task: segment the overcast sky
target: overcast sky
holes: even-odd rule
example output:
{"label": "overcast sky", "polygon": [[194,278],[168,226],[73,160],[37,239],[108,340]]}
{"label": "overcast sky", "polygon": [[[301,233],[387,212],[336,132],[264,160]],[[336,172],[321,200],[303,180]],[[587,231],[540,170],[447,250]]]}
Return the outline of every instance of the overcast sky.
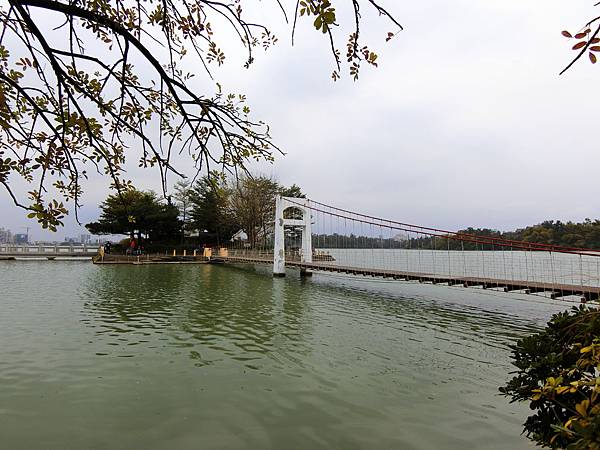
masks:
{"label": "overcast sky", "polygon": [[[586,58],[563,76],[557,75],[574,53],[569,48],[574,44],[560,36],[561,29],[576,30],[595,13],[592,0],[504,0],[470,1],[424,0],[419,1],[381,0],[406,28],[397,38],[385,44],[385,34],[394,29],[375,15],[365,14],[363,28],[367,42],[380,54],[379,69],[364,68],[357,84],[346,78],[334,84],[330,77],[333,62],[324,37],[303,26],[292,49],[286,28],[274,25],[280,39],[276,47],[259,55],[251,70],[245,70],[233,44],[228,53],[228,63],[214,74],[227,90],[246,93],[254,114],[271,125],[274,139],[287,153],[272,165],[258,164],[255,171],[276,177],[283,184],[297,183],[310,198],[382,217],[449,229],[477,226],[507,230],[551,219],[580,221],[585,218],[600,218],[600,153],[595,135],[598,94],[595,83],[600,75],[600,65],[592,66]],[[29,225],[33,238],[59,239],[84,232],[71,218],[56,237],[41,232],[35,222],[26,220],[24,212],[12,207],[7,194],[0,190],[0,225],[21,233]],[[83,223],[97,219],[97,203],[107,195],[107,180],[93,179],[88,184],[81,216]],[[157,172],[141,172],[132,168],[137,187],[158,189]],[[267,21],[280,21],[275,9],[260,11]],[[194,87],[200,92],[208,80],[199,76]],[[345,32],[338,37],[343,48]]]}

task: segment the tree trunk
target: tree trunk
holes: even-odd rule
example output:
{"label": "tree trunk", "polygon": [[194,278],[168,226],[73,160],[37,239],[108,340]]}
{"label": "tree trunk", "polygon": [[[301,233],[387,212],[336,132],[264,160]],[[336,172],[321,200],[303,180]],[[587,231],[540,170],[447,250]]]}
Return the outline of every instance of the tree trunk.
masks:
{"label": "tree trunk", "polygon": [[185,233],[186,215],[186,206],[184,202],[183,211],[183,217],[182,230],[181,241],[181,245],[183,245],[185,241]]}

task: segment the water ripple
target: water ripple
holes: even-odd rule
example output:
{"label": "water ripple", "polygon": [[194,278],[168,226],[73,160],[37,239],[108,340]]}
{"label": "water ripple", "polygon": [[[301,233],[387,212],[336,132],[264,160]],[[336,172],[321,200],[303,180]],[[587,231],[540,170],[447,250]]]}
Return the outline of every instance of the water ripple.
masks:
{"label": "water ripple", "polygon": [[205,266],[96,267],[88,264],[68,265],[20,262],[0,266],[0,406],[0,433],[9,448],[100,448],[316,448],[405,448],[508,449],[529,448],[519,431],[526,412],[497,396],[497,387],[508,377],[510,346],[516,338],[539,328],[558,307],[552,302],[528,302],[489,292],[400,283],[385,283],[316,274],[312,279],[273,279],[266,269]]}

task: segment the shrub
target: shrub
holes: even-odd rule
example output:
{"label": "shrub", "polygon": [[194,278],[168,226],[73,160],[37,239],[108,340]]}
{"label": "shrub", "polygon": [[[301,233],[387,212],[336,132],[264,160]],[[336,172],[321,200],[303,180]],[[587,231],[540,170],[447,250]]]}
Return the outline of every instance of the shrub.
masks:
{"label": "shrub", "polygon": [[513,401],[530,401],[530,408],[535,412],[524,422],[524,432],[532,440],[544,447],[573,449],[600,449],[600,310],[583,305],[554,315],[543,331],[519,340],[513,348],[513,365],[517,367],[516,374],[500,391]]}

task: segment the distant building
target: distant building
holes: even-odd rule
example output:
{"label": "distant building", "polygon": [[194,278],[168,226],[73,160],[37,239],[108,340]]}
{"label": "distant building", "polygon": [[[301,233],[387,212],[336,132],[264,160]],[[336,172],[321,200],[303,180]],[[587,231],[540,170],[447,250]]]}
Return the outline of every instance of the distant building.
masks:
{"label": "distant building", "polygon": [[12,243],[13,241],[13,236],[10,230],[2,228],[0,228],[0,243]]}
{"label": "distant building", "polygon": [[27,233],[23,234],[17,233],[19,234],[14,234],[14,243],[22,245],[23,244],[28,244],[29,242],[29,237]]}
{"label": "distant building", "polygon": [[92,239],[92,236],[89,234],[80,234],[79,236],[73,237],[65,236],[63,243],[65,244],[86,245],[102,243],[106,241],[106,239],[96,238]]}
{"label": "distant building", "polygon": [[239,241],[247,241],[248,239],[248,235],[242,230],[240,230],[234,234],[231,239],[232,242]]}

